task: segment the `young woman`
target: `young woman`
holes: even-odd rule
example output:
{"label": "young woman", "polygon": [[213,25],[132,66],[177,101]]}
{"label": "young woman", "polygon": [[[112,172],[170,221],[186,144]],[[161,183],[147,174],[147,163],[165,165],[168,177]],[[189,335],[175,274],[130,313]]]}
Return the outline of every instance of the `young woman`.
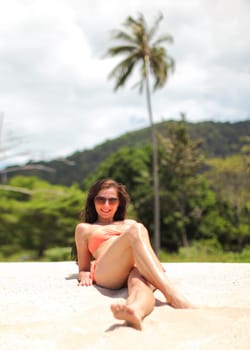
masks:
{"label": "young woman", "polygon": [[191,303],[184,297],[178,293],[170,282],[151,246],[147,229],[142,224],[135,221],[126,219],[126,211],[129,199],[125,186],[111,179],[102,179],[93,185],[89,190],[84,211],[82,215],[83,222],[78,224],[75,231],[75,239],[77,251],[77,258],[79,269],[79,286],[89,286],[93,283],[105,288],[118,289],[127,285],[128,289],[128,297],[126,303],[115,303],[110,306],[115,318],[123,320],[137,329],[141,329],[141,323],[144,317],[153,311],[155,300],[153,291],[158,288],[163,294],[170,305],[176,308],[192,308]]}

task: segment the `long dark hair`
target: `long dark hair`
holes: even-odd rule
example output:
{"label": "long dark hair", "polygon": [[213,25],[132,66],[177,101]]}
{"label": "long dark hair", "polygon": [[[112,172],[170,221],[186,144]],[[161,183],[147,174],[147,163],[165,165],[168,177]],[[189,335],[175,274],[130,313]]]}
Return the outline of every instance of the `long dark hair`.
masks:
{"label": "long dark hair", "polygon": [[116,188],[119,200],[119,205],[116,212],[114,217],[114,221],[124,220],[126,216],[128,204],[130,199],[125,186],[111,178],[105,178],[99,180],[90,187],[87,197],[86,201],[85,208],[80,214],[80,218],[82,222],[93,223],[97,221],[97,212],[96,212],[94,200],[99,191],[103,189]]}

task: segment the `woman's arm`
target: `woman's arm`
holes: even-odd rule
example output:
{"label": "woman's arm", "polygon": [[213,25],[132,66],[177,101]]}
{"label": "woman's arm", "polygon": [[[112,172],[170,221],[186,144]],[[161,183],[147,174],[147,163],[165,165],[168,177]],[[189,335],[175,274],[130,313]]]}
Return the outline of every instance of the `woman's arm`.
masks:
{"label": "woman's arm", "polygon": [[90,265],[91,257],[88,248],[88,235],[89,237],[88,229],[87,225],[83,223],[76,225],[75,235],[75,239],[77,251],[77,258],[79,270],[78,278],[79,284],[77,285],[87,286],[92,285],[92,281],[90,277]]}

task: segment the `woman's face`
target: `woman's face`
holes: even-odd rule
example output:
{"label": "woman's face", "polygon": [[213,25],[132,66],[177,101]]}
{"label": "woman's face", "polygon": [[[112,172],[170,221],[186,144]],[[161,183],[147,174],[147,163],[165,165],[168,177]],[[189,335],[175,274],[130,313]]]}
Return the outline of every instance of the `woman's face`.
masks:
{"label": "woman's face", "polygon": [[118,194],[116,188],[112,187],[111,188],[101,189],[95,197],[94,201],[96,210],[98,217],[97,221],[101,223],[111,223],[118,208],[119,204],[119,199]]}

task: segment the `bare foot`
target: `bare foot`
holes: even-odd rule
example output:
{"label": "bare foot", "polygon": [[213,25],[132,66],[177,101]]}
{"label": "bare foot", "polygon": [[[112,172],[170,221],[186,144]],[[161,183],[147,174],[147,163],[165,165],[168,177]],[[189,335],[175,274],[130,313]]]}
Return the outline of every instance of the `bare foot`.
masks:
{"label": "bare foot", "polygon": [[117,319],[126,321],[128,324],[138,330],[142,330],[141,319],[136,312],[132,307],[125,304],[119,303],[121,304],[112,304],[111,307],[111,311],[112,311],[115,318]]}

